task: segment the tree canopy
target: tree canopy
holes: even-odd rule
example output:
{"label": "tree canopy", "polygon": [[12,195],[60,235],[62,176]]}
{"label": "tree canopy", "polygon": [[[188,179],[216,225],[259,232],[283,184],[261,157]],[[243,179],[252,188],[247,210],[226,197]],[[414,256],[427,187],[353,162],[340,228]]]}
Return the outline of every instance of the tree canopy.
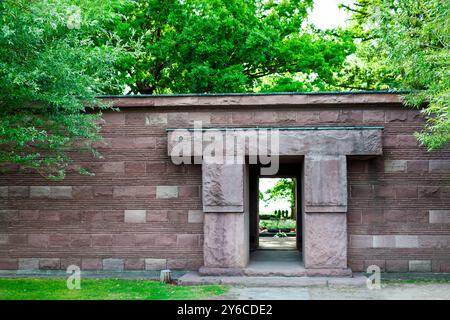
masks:
{"label": "tree canopy", "polygon": [[[119,46],[113,44],[108,31],[102,28],[103,23],[114,18],[114,14],[107,2],[84,0],[75,1],[63,0],[3,0],[0,4],[0,163],[2,169],[11,164],[19,165],[23,168],[32,169],[52,178],[62,178],[67,168],[73,164],[70,155],[70,149],[96,153],[91,143],[100,139],[99,130],[100,114],[86,112],[89,107],[106,108],[95,97],[106,89],[118,85],[115,75],[117,73],[114,64],[120,55]],[[87,173],[82,168],[74,166],[76,170],[82,173]],[[96,38],[102,38],[103,44],[96,43]]]}
{"label": "tree canopy", "polygon": [[250,92],[259,91],[303,91],[322,90],[334,82],[333,76],[341,67],[347,56],[355,50],[352,38],[346,32],[332,32],[315,30],[304,25],[307,15],[313,4],[312,0],[269,1],[265,0],[188,0],[184,1],[174,0],[161,1],[157,0],[143,0],[129,3],[121,8],[121,19],[114,22],[113,30],[124,42],[132,40],[136,43],[143,43],[144,48],[136,55],[132,54],[121,61],[119,68],[132,92],[149,94],[160,93]]}
{"label": "tree canopy", "polygon": [[62,178],[69,167],[86,174],[73,160],[72,151],[88,152],[99,157],[92,143],[100,139],[100,113],[91,111],[110,108],[95,98],[100,94],[252,92],[294,92],[340,90],[406,89],[413,91],[404,98],[410,107],[427,106],[423,110],[428,122],[416,137],[430,150],[447,147],[450,139],[450,49],[450,2],[445,0],[356,0],[354,5],[345,7],[352,13],[353,23],[345,30],[317,30],[306,21],[314,0],[94,0],[2,0],[0,4],[0,169],[15,165],[37,171],[50,178]]}
{"label": "tree canopy", "polygon": [[427,123],[423,131],[415,135],[430,151],[447,146],[450,139],[450,2],[445,0],[357,0],[353,6],[347,7],[353,14],[353,23],[351,30],[356,40],[358,50],[353,59],[349,59],[342,70],[340,80],[340,86],[351,88],[376,89],[397,89],[412,90],[411,94],[405,95],[405,102],[412,107],[421,107],[425,101],[429,105],[422,111],[427,118]]}

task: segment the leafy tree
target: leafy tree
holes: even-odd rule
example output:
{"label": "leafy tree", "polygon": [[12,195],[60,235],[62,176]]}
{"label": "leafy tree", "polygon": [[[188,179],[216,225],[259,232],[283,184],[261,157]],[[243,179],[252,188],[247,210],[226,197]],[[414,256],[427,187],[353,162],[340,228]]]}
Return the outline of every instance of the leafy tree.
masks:
{"label": "leafy tree", "polygon": [[[101,25],[116,18],[115,13],[110,8],[115,5],[119,5],[124,1],[58,0],[2,0],[0,4],[0,167],[5,171],[11,164],[36,171],[51,178],[63,178],[66,170],[70,166],[81,173],[88,173],[72,161],[71,149],[98,155],[93,146],[93,142],[99,140],[100,114],[91,112],[93,107],[102,109],[109,107],[95,98],[99,94],[116,86],[114,62],[120,57],[121,51],[111,36]],[[101,44],[95,39],[101,39]]]}
{"label": "leafy tree", "polygon": [[352,6],[346,8],[353,13],[354,23],[352,27],[353,34],[359,39],[357,54],[342,71],[341,83],[343,87],[351,87],[372,89],[399,88],[413,91],[404,97],[407,105],[414,107],[421,107],[426,101],[427,107],[422,111],[427,118],[427,123],[423,131],[415,134],[420,142],[430,150],[438,149],[447,146],[450,138],[450,2],[445,0],[359,0]]}
{"label": "leafy tree", "polygon": [[353,42],[348,33],[342,32],[333,33],[315,30],[304,26],[307,10],[312,7],[313,0],[286,0],[280,1],[268,0],[166,0],[144,0],[131,2],[121,8],[122,18],[114,21],[110,27],[126,42],[142,43],[143,48],[138,55],[131,55],[121,60],[119,68],[132,93],[160,93],[244,92],[249,91],[292,91],[319,90],[334,82],[333,74],[339,70],[346,57],[355,50]]}
{"label": "leafy tree", "polygon": [[296,188],[296,184],[295,179],[289,178],[282,178],[277,181],[274,187],[270,188],[265,192],[266,198],[260,192],[260,199],[267,202],[274,200],[285,200],[289,201],[291,209],[291,214],[294,215],[295,208]]}

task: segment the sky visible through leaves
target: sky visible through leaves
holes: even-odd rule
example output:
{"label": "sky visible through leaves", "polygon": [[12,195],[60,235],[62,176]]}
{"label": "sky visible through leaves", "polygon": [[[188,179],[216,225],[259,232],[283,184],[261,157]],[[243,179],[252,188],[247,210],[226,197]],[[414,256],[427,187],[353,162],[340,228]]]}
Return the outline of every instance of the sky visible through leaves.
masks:
{"label": "sky visible through leaves", "polygon": [[[260,213],[272,213],[276,210],[290,210],[290,202],[286,199],[278,199],[276,200],[265,201],[261,200],[259,202],[259,209]],[[273,188],[280,179],[278,178],[259,178],[259,191],[263,193],[272,188]]]}
{"label": "sky visible through leaves", "polygon": [[349,0],[314,0],[314,8],[312,12],[309,16],[309,22],[313,23],[317,28],[325,30],[326,29],[330,29],[338,27],[344,27],[349,17],[348,13],[343,9],[339,9],[338,4],[342,3],[343,4],[350,5],[355,1]]}

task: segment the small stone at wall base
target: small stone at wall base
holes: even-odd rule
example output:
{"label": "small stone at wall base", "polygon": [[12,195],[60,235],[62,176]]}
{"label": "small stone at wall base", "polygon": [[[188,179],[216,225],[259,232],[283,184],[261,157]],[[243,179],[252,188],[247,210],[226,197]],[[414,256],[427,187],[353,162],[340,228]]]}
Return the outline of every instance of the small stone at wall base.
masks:
{"label": "small stone at wall base", "polygon": [[110,258],[108,259],[103,259],[103,270],[112,271],[123,271],[124,267],[124,260],[122,259],[114,259]]}
{"label": "small stone at wall base", "polygon": [[19,258],[19,270],[29,271],[34,270],[38,270],[39,268],[39,259],[35,258]]}
{"label": "small stone at wall base", "polygon": [[165,270],[161,270],[160,277],[160,282],[163,283],[171,283],[172,281],[172,275],[170,270],[166,269]]}
{"label": "small stone at wall base", "polygon": [[412,272],[431,272],[431,261],[429,260],[410,260],[409,263],[409,271]]}
{"label": "small stone at wall base", "polygon": [[166,259],[155,259],[147,258],[149,259],[145,259],[145,270],[150,271],[157,271],[162,270],[166,268]]}

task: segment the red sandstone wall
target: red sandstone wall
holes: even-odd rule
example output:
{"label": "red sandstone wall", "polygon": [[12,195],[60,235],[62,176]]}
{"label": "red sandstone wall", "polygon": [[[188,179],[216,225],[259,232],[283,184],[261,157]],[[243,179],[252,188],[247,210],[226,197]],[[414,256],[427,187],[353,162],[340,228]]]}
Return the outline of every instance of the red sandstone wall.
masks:
{"label": "red sandstone wall", "polygon": [[71,264],[78,264],[84,269],[159,269],[166,266],[173,269],[196,269],[202,265],[201,166],[175,166],[168,161],[165,128],[170,127],[187,127],[195,120],[202,120],[207,126],[247,126],[251,125],[290,126],[327,124],[340,125],[384,125],[384,156],[370,160],[349,160],[349,207],[348,220],[349,242],[349,266],[355,271],[361,271],[371,264],[377,264],[387,271],[430,270],[440,272],[450,272],[450,212],[437,210],[450,210],[450,152],[428,153],[419,147],[411,134],[420,128],[422,121],[417,111],[396,107],[349,107],[342,104],[338,107],[284,107],[280,106],[256,108],[197,108],[190,106],[179,108],[125,108],[122,113],[106,113],[103,134],[109,146],[100,148],[105,159],[94,160],[79,156],[97,176],[93,177],[70,175],[62,182],[50,182],[34,174],[14,173],[0,176],[0,269],[59,269]]}

